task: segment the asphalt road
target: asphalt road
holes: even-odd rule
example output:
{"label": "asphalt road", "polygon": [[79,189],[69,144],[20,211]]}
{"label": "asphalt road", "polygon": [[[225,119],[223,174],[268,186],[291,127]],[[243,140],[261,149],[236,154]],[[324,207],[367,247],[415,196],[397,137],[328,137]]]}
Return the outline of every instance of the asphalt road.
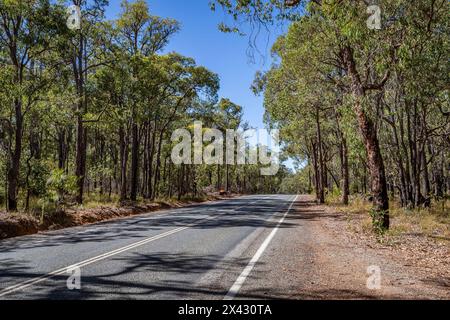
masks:
{"label": "asphalt road", "polygon": [[[258,282],[271,283],[276,291],[277,273],[272,271],[273,279],[266,279],[258,269],[270,270],[276,268],[276,254],[272,260],[268,248],[281,246],[279,232],[289,232],[292,223],[288,218],[298,197],[285,195],[269,195],[265,196],[249,196],[149,214],[82,227],[7,240],[0,243],[0,299],[207,299],[262,298],[246,294],[246,288],[258,288]],[[78,269],[81,289],[73,288],[76,284]]]}

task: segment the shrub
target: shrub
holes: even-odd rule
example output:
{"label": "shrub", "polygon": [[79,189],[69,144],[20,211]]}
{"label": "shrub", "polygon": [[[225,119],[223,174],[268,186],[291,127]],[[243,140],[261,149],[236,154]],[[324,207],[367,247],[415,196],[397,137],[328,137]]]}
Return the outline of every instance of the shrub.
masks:
{"label": "shrub", "polygon": [[63,171],[65,170],[57,169],[52,171],[49,178],[46,183],[46,191],[44,197],[41,198],[40,203],[42,209],[41,220],[42,221],[46,209],[53,205],[56,210],[59,210],[66,202],[69,196],[76,192],[77,186],[77,177],[72,175],[68,175]]}

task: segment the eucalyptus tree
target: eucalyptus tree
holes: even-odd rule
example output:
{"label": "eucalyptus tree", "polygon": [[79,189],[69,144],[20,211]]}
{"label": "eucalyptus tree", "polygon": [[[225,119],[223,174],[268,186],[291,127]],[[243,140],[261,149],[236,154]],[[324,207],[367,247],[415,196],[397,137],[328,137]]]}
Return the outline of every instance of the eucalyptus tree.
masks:
{"label": "eucalyptus tree", "polygon": [[[450,19],[448,12],[450,5],[445,1],[416,1],[418,2],[404,4],[402,8],[401,23],[402,36],[397,55],[397,63],[380,105],[384,110],[383,119],[388,129],[386,133],[391,134],[387,142],[396,152],[393,158],[393,166],[397,172],[393,172],[391,184],[399,191],[403,205],[410,207],[428,205],[432,195],[431,188],[431,181],[435,184],[436,189],[441,189],[441,180],[442,174],[433,170],[437,167],[442,167],[441,157],[445,152],[445,139],[450,131],[448,95],[448,75],[449,67],[447,59],[449,50],[448,36]],[[442,196],[443,192],[436,190],[435,196]],[[429,164],[434,172],[430,179]]]}
{"label": "eucalyptus tree", "polygon": [[140,61],[144,58],[150,57],[163,49],[167,44],[169,40],[179,29],[179,24],[175,20],[169,19],[164,19],[150,15],[149,9],[147,3],[143,0],[139,0],[132,2],[125,0],[121,3],[122,11],[120,16],[116,23],[118,30],[118,41],[121,48],[126,54],[126,58],[130,64],[132,79],[132,88],[130,98],[132,123],[131,128],[131,180],[131,200],[136,201],[137,198],[138,186],[139,147],[140,143],[139,138],[138,103],[141,99],[136,94],[139,90],[140,83],[137,81],[138,77]]}
{"label": "eucalyptus tree", "polygon": [[[60,0],[58,4],[67,10],[68,6],[76,6],[79,10],[79,16],[76,12],[74,16],[66,14],[61,14],[65,19],[62,30],[57,38],[53,39],[58,50],[60,65],[71,70],[72,76],[72,84],[77,97],[71,106],[76,120],[76,129],[75,174],[77,178],[77,191],[76,202],[80,204],[83,202],[84,188],[86,177],[86,167],[88,143],[88,131],[86,125],[89,120],[85,119],[87,114],[89,114],[89,106],[91,98],[89,91],[89,77],[99,66],[113,62],[108,60],[107,54],[110,42],[105,31],[104,19],[105,9],[109,2],[106,0]],[[77,23],[71,28],[69,19],[74,19]]]}
{"label": "eucalyptus tree", "polygon": [[[155,55],[140,58],[136,79],[140,87],[132,86],[132,73],[126,64],[119,64],[111,69],[107,67],[100,69],[96,76],[100,100],[100,104],[106,103],[110,105],[109,116],[117,125],[120,150],[121,184],[121,200],[127,200],[128,181],[127,176],[128,160],[128,142],[132,140],[132,134],[133,118],[139,124],[140,140],[136,151],[144,155],[141,168],[142,174],[138,184],[140,192],[144,198],[153,199],[157,196],[161,175],[162,160],[166,159],[163,154],[165,141],[170,130],[180,124],[180,120],[191,119],[190,115],[197,109],[197,102],[212,103],[217,100],[217,93],[219,85],[218,76],[205,68],[197,65],[193,59],[184,57],[178,54],[173,53],[166,55]],[[133,95],[140,98],[136,101],[134,111],[131,104]]]}
{"label": "eucalyptus tree", "polygon": [[[216,74],[203,67],[197,65],[193,59],[184,57],[178,54],[168,54],[170,55],[160,57],[160,69],[163,73],[163,78],[159,82],[159,94],[156,98],[149,101],[155,112],[155,134],[158,134],[155,152],[156,160],[154,172],[152,192],[152,200],[156,197],[161,176],[160,175],[163,140],[164,135],[168,134],[169,129],[173,129],[179,120],[186,118],[191,119],[190,115],[199,105],[210,104],[217,100],[217,94],[219,87],[219,78]],[[144,78],[149,78],[144,75]]]}
{"label": "eucalyptus tree", "polygon": [[45,58],[50,50],[53,37],[57,34],[56,22],[61,20],[49,1],[45,0],[21,1],[2,0],[0,4],[0,62],[2,69],[2,80],[5,81],[2,96],[5,102],[1,107],[8,106],[0,114],[2,125],[5,129],[8,141],[7,146],[7,157],[8,169],[7,178],[8,192],[7,208],[11,211],[16,211],[18,207],[17,195],[18,195],[20,171],[23,149],[23,139],[27,118],[32,114],[32,110],[51,81],[47,69],[55,67],[55,63]]}
{"label": "eucalyptus tree", "polygon": [[[243,3],[239,1],[227,1],[217,0],[219,4],[234,15],[235,20],[243,18],[254,22],[256,17],[265,23],[271,23],[275,20],[287,18],[296,21],[289,32],[297,38],[299,50],[295,54],[299,54],[303,64],[310,65],[306,58],[315,55],[320,57],[318,63],[335,69],[334,74],[345,72],[348,79],[346,84],[353,96],[355,117],[357,117],[361,135],[366,147],[368,164],[370,168],[375,209],[374,222],[385,229],[389,228],[389,203],[384,164],[380,148],[374,120],[368,113],[365,104],[370,90],[382,88],[389,78],[389,71],[382,62],[387,60],[386,55],[391,52],[394,48],[385,42],[374,32],[368,29],[365,23],[367,6],[361,1],[309,1],[306,6],[300,1],[268,1],[256,0]],[[318,66],[313,62],[310,67],[315,70]],[[307,49],[313,49],[313,55],[308,53]],[[380,70],[386,72],[379,78]],[[363,65],[365,61],[376,62]],[[367,77],[362,79],[361,72]]]}
{"label": "eucalyptus tree", "polygon": [[[285,50],[297,56],[283,56],[284,60],[298,61],[292,66],[304,72],[309,69],[313,73],[306,73],[310,80],[316,82],[328,81],[333,83],[345,107],[351,105],[353,118],[359,129],[359,136],[365,147],[366,161],[371,179],[371,187],[374,203],[373,218],[375,226],[380,229],[389,229],[389,212],[388,185],[400,185],[402,197],[414,205],[419,205],[423,200],[420,178],[424,177],[424,189],[429,193],[428,166],[436,156],[431,140],[445,141],[444,135],[448,132],[448,104],[439,99],[448,96],[443,85],[448,64],[443,57],[448,56],[448,41],[444,34],[448,33],[448,1],[378,1],[375,12],[369,10],[368,3],[358,0],[343,1],[259,0],[242,1],[216,0],[211,2],[214,11],[218,5],[232,15],[237,24],[221,27],[225,31],[239,31],[239,24],[248,23],[254,27],[286,21],[293,23],[287,36],[292,45]],[[386,174],[386,163],[390,163],[391,155],[383,151],[389,138],[381,119],[387,123],[397,140],[398,155],[394,155],[400,171],[401,183],[394,177],[398,174],[389,170],[389,178]],[[417,75],[423,72],[425,77],[418,79]],[[427,144],[432,145],[429,151],[425,152]],[[444,116],[436,123],[439,113]]]}
{"label": "eucalyptus tree", "polygon": [[[279,38],[273,49],[273,53],[276,57],[276,62],[270,71],[265,74],[258,74],[255,81],[254,90],[258,92],[265,91],[265,104],[268,122],[274,122],[280,126],[285,140],[292,144],[297,145],[293,151],[305,155],[309,163],[313,165],[314,171],[314,178],[318,202],[324,203],[326,189],[332,189],[327,176],[332,177],[338,188],[342,188],[342,200],[344,204],[348,204],[349,198],[349,157],[347,135],[344,131],[347,126],[342,117],[345,96],[351,90],[345,85],[343,71],[339,64],[329,53],[332,48],[330,44],[330,38],[317,21],[305,19],[292,25],[287,35]],[[340,180],[329,165],[335,153],[331,146],[337,147],[340,160]],[[311,29],[320,30],[310,37]]]}
{"label": "eucalyptus tree", "polygon": [[96,100],[97,110],[107,110],[101,120],[103,121],[108,120],[108,124],[114,131],[113,138],[113,142],[119,149],[118,156],[115,160],[115,182],[118,187],[121,201],[127,200],[127,177],[129,150],[129,137],[128,133],[131,128],[131,113],[128,100],[131,95],[131,75],[128,64],[122,62],[125,58],[120,52],[114,52],[117,63],[112,66],[103,66],[97,69],[93,78]]}
{"label": "eucalyptus tree", "polygon": [[[223,97],[219,102],[217,106],[217,110],[214,122],[214,125],[226,135],[227,130],[232,130],[236,131],[241,126],[242,122],[243,114],[243,110],[242,106],[237,105],[230,100]],[[225,163],[225,188],[226,192],[230,192],[230,165],[227,160]],[[220,189],[221,187],[221,168],[219,164],[217,167],[217,188]],[[227,139],[231,138],[227,136]],[[233,138],[233,144],[234,142],[234,136]]]}

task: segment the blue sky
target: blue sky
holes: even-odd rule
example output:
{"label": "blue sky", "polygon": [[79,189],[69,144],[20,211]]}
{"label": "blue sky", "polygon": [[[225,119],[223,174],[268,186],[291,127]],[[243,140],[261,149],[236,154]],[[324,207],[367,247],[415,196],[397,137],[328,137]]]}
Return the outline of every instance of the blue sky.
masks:
{"label": "blue sky", "polygon": [[[225,34],[219,31],[217,27],[220,22],[231,21],[222,11],[212,12],[209,7],[209,0],[147,0],[152,15],[174,18],[180,22],[182,27],[181,31],[175,35],[165,51],[175,51],[183,55],[194,58],[198,64],[206,67],[220,76],[221,84],[220,97],[225,97],[244,107],[245,114],[244,119],[254,128],[264,128],[263,119],[263,99],[254,95],[250,89],[256,71],[270,67],[270,47],[280,32],[272,31],[263,35],[259,39],[258,49],[262,52],[265,59],[260,55],[256,55],[256,61],[252,64],[247,53],[249,48],[248,37],[241,37],[236,34]],[[120,0],[111,0],[107,14],[108,18],[116,18],[120,10]]]}

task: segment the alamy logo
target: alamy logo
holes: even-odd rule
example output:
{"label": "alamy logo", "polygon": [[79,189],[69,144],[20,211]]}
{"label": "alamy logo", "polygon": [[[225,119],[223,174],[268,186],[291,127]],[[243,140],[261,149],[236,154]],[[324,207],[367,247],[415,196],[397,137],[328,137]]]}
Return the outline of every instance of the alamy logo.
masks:
{"label": "alamy logo", "polygon": [[69,276],[66,283],[69,290],[81,290],[81,269],[78,267],[69,267],[66,272]]}
{"label": "alamy logo", "polygon": [[380,290],[381,288],[381,283],[382,279],[381,274],[381,268],[378,266],[369,266],[367,270],[367,275],[368,273],[369,277],[367,281],[367,288],[370,290]]}
{"label": "alamy logo", "polygon": [[177,165],[184,164],[188,165],[192,164],[199,165],[221,165],[225,164],[232,165],[244,165],[248,164],[255,165],[259,164],[263,166],[261,169],[261,175],[268,176],[277,175],[280,166],[279,157],[279,133],[277,129],[272,131],[251,129],[246,131],[226,130],[225,134],[221,130],[215,129],[205,129],[202,122],[194,122],[193,130],[183,129],[179,129],[172,133],[172,142],[178,143],[172,150],[172,162]]}
{"label": "alamy logo", "polygon": [[67,27],[71,30],[77,30],[81,29],[81,11],[80,7],[76,5],[73,5],[67,8],[68,19],[67,17]]}
{"label": "alamy logo", "polygon": [[381,12],[382,14],[381,8],[377,5],[372,5],[367,8],[367,13],[370,15],[367,21],[367,27],[372,30],[380,30],[382,29],[381,20]]}

